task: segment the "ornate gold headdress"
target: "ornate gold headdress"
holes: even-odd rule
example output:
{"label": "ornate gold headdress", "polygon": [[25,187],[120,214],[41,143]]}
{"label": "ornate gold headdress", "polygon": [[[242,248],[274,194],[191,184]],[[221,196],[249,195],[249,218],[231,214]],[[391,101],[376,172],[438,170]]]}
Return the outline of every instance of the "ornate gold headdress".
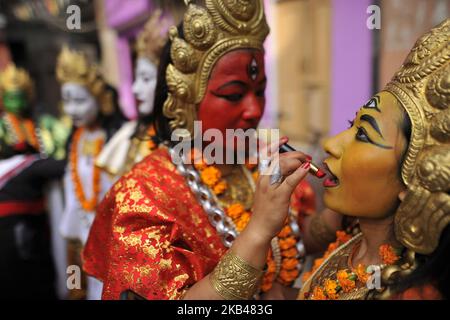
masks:
{"label": "ornate gold headdress", "polygon": [[67,83],[75,83],[80,84],[86,87],[96,99],[100,107],[103,114],[108,115],[114,112],[113,101],[113,96],[111,91],[107,90],[107,86],[96,65],[90,63],[86,55],[82,52],[75,51],[70,49],[65,45],[62,49],[57,60],[56,73],[58,81],[62,84]]}
{"label": "ornate gold headdress", "polygon": [[27,71],[21,68],[17,68],[14,63],[10,63],[3,72],[0,73],[0,92],[13,91],[19,91],[23,90],[27,94],[28,100],[32,100],[34,96],[34,85],[32,80]]}
{"label": "ornate gold headdress", "polygon": [[146,58],[156,65],[158,65],[160,55],[166,41],[167,37],[161,33],[162,25],[164,28],[165,20],[161,21],[162,10],[156,10],[149,19],[145,25],[143,30],[139,34],[137,38],[136,45],[136,50],[139,58]]}
{"label": "ornate gold headdress", "polygon": [[188,9],[183,20],[184,39],[180,38],[176,27],[172,27],[169,32],[169,37],[172,42],[171,49],[171,56],[173,63],[168,66],[166,76],[169,94],[163,108],[163,115],[170,119],[171,130],[180,129],[186,129],[186,136],[193,136],[193,125],[197,115],[197,106],[204,96],[210,74],[215,64],[222,56],[231,51],[243,48],[263,50],[263,44],[269,32],[269,28],[266,22],[262,0],[238,0],[234,1],[218,0],[205,0],[206,7],[199,6],[185,0],[188,5]]}
{"label": "ornate gold headdress", "polygon": [[450,66],[450,19],[447,19],[418,40],[399,71],[385,89],[396,97],[409,115],[412,123],[412,130],[411,139],[402,170],[402,178],[407,187],[407,195],[397,211],[395,217],[395,231],[397,239],[414,252],[425,254],[430,254],[436,249],[442,231],[450,222]]}

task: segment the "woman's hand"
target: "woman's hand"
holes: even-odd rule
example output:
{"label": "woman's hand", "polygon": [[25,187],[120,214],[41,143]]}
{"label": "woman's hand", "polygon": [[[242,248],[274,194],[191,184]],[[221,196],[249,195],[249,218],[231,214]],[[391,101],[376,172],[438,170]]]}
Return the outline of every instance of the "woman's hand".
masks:
{"label": "woman's hand", "polygon": [[[252,232],[254,236],[266,241],[271,239],[279,233],[288,215],[291,195],[295,188],[308,173],[309,167],[308,157],[304,154],[298,151],[285,153],[281,155],[277,152],[279,145],[288,142],[284,138],[270,147],[274,151],[272,155],[272,162],[269,168],[265,172],[261,172],[257,183],[254,201],[252,217],[247,227],[247,232]],[[270,177],[274,174],[277,175],[282,179],[274,179]]]}
{"label": "woman's hand", "polygon": [[[280,155],[278,161],[276,156],[279,145],[288,142],[285,137],[278,142],[270,147],[276,157],[272,157],[272,163],[268,169],[268,172],[263,172],[258,181],[255,196],[252,216],[248,225],[239,235],[235,240],[230,250],[233,254],[258,270],[263,270],[269,250],[271,241],[280,231],[288,214],[290,197],[295,188],[298,184],[306,175],[308,171],[308,157],[300,152],[291,152]],[[199,281],[187,291],[184,299],[194,299],[198,300],[207,299],[219,299],[223,298],[215,288],[211,284],[211,274]],[[276,298],[293,297],[296,293],[291,290],[290,295],[286,295],[287,291],[275,284],[272,292],[264,298]],[[273,173],[278,167],[282,178],[278,181],[271,184],[269,173]],[[230,289],[236,292],[233,288],[238,283],[244,288],[256,278],[251,281],[226,282]]]}

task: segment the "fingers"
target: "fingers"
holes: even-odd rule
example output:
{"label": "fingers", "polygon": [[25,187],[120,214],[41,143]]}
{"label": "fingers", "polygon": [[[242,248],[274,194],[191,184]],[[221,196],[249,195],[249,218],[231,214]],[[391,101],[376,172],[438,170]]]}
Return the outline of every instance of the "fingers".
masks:
{"label": "fingers", "polygon": [[288,158],[280,159],[279,163],[281,171],[281,174],[286,177],[290,175],[298,169],[303,163],[304,162],[298,159],[293,157],[291,158],[286,157]]}
{"label": "fingers", "polygon": [[276,153],[278,152],[280,146],[288,142],[290,140],[286,137],[282,137],[277,141],[275,141],[268,145],[266,145],[264,140],[259,140],[259,157],[262,159],[266,159],[271,157]]}
{"label": "fingers", "polygon": [[302,163],[305,162],[309,162],[313,159],[310,156],[300,151],[294,151],[290,152],[284,153],[280,155],[280,158],[285,159],[283,158],[290,159],[297,159],[301,161]]}
{"label": "fingers", "polygon": [[310,164],[309,162],[305,162],[299,167],[291,174],[285,178],[284,182],[279,187],[281,192],[284,193],[291,195],[292,193],[298,185],[306,176],[307,175],[310,168]]}
{"label": "fingers", "polygon": [[261,175],[270,175],[273,169],[269,169],[269,167],[273,162],[274,159],[278,159],[279,156],[278,151],[280,146],[288,141],[288,137],[283,137],[278,141],[273,142],[269,145],[265,145],[263,140],[259,140],[259,147],[260,147],[258,155],[259,161],[259,170]]}
{"label": "fingers", "polygon": [[290,156],[282,155],[274,158],[271,162],[269,167],[264,170],[261,174],[261,176],[270,176],[270,185],[272,186],[276,184],[280,184],[283,180],[283,178],[295,172],[303,163],[300,159],[304,159],[304,157],[301,153],[296,155],[294,154]]}

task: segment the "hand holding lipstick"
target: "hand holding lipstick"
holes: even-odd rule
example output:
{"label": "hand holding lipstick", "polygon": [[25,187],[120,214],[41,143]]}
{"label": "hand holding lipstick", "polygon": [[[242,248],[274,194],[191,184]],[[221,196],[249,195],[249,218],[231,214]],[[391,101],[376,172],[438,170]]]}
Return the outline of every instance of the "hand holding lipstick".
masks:
{"label": "hand holding lipstick", "polygon": [[[271,239],[279,233],[284,224],[285,219],[288,215],[291,196],[297,186],[306,176],[310,169],[310,164],[309,157],[301,152],[297,151],[282,154],[278,154],[279,147],[287,142],[287,137],[269,146],[270,150],[276,150],[270,157],[271,162],[269,167],[261,174],[256,187],[252,217],[247,227],[249,233],[253,233],[253,236],[263,240]],[[282,178],[273,183],[272,181],[274,172]]]}
{"label": "hand holding lipstick", "polygon": [[[310,162],[309,170],[309,174],[310,173],[320,179],[324,177],[326,175],[324,171],[323,171],[317,166],[314,163]],[[292,152],[296,151],[295,149],[286,143],[282,145],[281,145],[279,149],[280,154],[281,153]],[[313,160],[310,158],[308,158],[308,160]]]}

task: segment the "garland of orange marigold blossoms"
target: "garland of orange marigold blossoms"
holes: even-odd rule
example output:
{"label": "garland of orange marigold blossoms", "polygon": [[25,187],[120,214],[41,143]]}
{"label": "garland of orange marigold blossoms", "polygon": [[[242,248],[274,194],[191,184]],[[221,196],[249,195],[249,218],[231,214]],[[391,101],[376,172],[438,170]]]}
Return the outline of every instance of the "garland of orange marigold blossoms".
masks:
{"label": "garland of orange marigold blossoms", "polygon": [[[277,279],[275,279],[277,266],[273,256],[272,250],[269,251],[266,261],[267,269],[262,281],[261,289],[264,293],[271,289],[275,280],[286,286],[292,285],[299,275],[298,263],[298,251],[296,247],[297,240],[294,235],[287,219],[285,225],[278,236],[281,258],[281,264],[279,274]],[[198,151],[192,149],[191,156],[195,169],[199,172],[202,182],[206,185],[218,196],[224,193],[228,187],[226,182],[222,177],[221,171],[213,165],[207,165]],[[251,211],[247,211],[241,203],[235,203],[223,209],[224,211],[233,222],[237,231],[240,232],[247,226],[251,216]],[[245,165],[252,174],[253,179],[256,181],[259,176],[256,164],[245,163]]]}
{"label": "garland of orange marigold blossoms", "polygon": [[344,231],[337,231],[336,234],[336,241],[328,245],[327,249],[322,257],[320,258],[315,259],[313,263],[312,269],[308,272],[303,273],[302,278],[303,283],[307,281],[312,274],[317,270],[333,251],[334,251],[339,247],[344,244],[352,238],[352,236]]}
{"label": "garland of orange marigold blossoms", "polygon": [[[78,147],[79,141],[84,131],[84,128],[80,128],[74,133],[70,154],[70,163],[71,177],[74,187],[76,196],[82,207],[85,211],[94,211],[96,207],[98,201],[98,197],[100,192],[100,178],[101,170],[97,166],[93,165],[93,191],[91,199],[86,199],[81,180],[79,176],[78,169]],[[104,143],[104,139],[100,138],[96,140],[95,145],[94,158],[100,153]]]}
{"label": "garland of orange marigold blossoms", "polygon": [[[334,300],[338,299],[341,293],[348,293],[361,286],[365,286],[372,273],[368,272],[367,267],[359,263],[357,267],[351,270],[346,269],[338,270],[336,274],[336,279],[329,278],[324,280],[322,284],[313,288],[312,292],[304,294],[306,297],[312,300]],[[388,244],[382,244],[379,249],[379,255],[382,260],[383,265],[391,265],[397,262],[400,258],[400,249],[395,249]],[[333,244],[344,241],[344,243],[348,241],[347,237],[344,237],[342,233],[340,238]],[[332,253],[327,250],[328,255]]]}
{"label": "garland of orange marigold blossoms", "polygon": [[15,141],[16,144],[20,144],[26,142],[35,149],[39,151],[40,147],[39,146],[39,142],[35,130],[35,126],[32,120],[28,119],[22,119],[22,123],[24,130],[22,130],[20,123],[21,121],[13,114],[9,113],[5,113],[5,118],[10,124],[13,131],[12,133],[14,137],[17,141]]}
{"label": "garland of orange marigold blossoms", "polygon": [[152,126],[151,125],[147,131],[147,134],[150,138],[147,143],[148,145],[148,149],[152,151],[156,149],[158,147],[156,143],[153,141],[152,136],[153,138],[156,134],[156,132],[153,125]]}

